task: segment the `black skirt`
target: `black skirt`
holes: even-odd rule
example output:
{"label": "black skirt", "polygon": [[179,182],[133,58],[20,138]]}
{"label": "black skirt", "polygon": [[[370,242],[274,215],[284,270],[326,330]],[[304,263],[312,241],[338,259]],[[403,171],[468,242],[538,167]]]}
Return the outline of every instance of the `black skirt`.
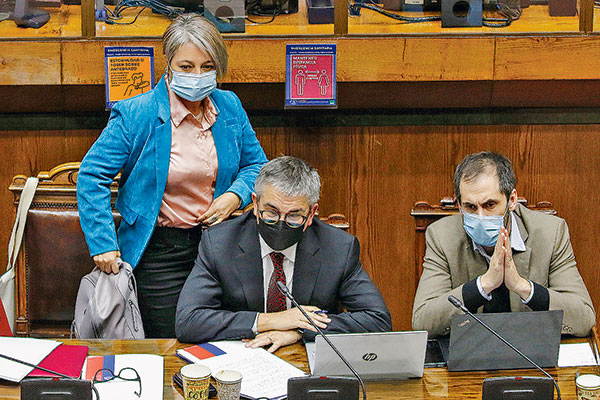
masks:
{"label": "black skirt", "polygon": [[201,228],[197,227],[188,229],[156,227],[151,238],[139,263],[134,270],[138,289],[138,300],[146,338],[175,338],[175,315],[178,299],[186,279],[191,271],[198,253],[198,246],[201,235]]}

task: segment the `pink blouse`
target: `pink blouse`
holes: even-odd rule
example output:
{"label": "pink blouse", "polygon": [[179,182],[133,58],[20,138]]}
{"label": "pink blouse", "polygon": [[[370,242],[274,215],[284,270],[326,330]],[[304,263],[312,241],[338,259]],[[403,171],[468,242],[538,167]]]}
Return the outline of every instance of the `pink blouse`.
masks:
{"label": "pink blouse", "polygon": [[197,219],[208,209],[213,200],[218,168],[218,162],[215,144],[211,129],[217,118],[217,110],[208,96],[202,102],[204,110],[202,120],[198,119],[190,112],[177,95],[168,89],[170,102],[172,137],[169,171],[165,190],[157,222],[157,226],[183,228],[190,228],[198,225]]}

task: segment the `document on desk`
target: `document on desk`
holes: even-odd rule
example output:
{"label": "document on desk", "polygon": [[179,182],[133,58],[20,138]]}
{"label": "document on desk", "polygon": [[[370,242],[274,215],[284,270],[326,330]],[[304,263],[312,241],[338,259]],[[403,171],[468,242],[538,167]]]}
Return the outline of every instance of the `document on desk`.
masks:
{"label": "document on desk", "polygon": [[252,399],[264,397],[271,399],[283,399],[287,397],[287,382],[290,377],[306,376],[306,373],[262,348],[253,349],[245,347],[245,343],[240,341],[221,341],[206,343],[178,350],[177,355],[188,362],[205,365],[210,368],[213,376],[220,370],[227,369],[239,371],[242,375],[241,395],[247,398]]}
{"label": "document on desk", "polygon": [[570,344],[561,344],[559,350],[558,367],[589,366],[597,365],[597,363],[589,343],[574,343]]}
{"label": "document on desk", "polygon": [[[94,384],[102,400],[163,400],[164,359],[161,355],[145,354],[118,354],[120,355],[89,356],[84,364],[81,375],[83,379],[101,381]],[[119,375],[114,380],[110,377]],[[141,389],[141,396],[136,395]]]}
{"label": "document on desk", "polygon": [[[24,361],[32,364],[37,365],[61,343],[57,341],[31,338],[9,337],[0,337],[0,354]],[[0,358],[0,378],[15,382],[20,382],[25,376],[31,372],[34,368],[12,361]]]}

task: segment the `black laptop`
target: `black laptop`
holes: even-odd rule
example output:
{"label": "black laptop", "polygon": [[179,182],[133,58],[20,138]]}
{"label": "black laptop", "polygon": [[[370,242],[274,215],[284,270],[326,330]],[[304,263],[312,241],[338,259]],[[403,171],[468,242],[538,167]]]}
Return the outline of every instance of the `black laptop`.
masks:
{"label": "black laptop", "polygon": [[[499,313],[476,314],[480,319],[497,332],[513,345],[543,368],[557,366],[563,316],[563,310],[552,311]],[[450,346],[447,366],[449,371],[462,371],[536,368],[523,358],[471,317],[465,314],[457,314],[452,317],[450,339]]]}

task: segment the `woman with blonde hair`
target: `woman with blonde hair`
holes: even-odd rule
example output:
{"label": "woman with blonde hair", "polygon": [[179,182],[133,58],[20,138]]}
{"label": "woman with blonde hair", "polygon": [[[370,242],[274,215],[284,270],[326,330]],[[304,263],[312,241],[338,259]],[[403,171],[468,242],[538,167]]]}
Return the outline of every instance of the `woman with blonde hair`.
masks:
{"label": "woman with blonde hair", "polygon": [[[220,223],[235,210],[249,204],[258,172],[267,160],[240,102],[235,93],[217,89],[217,79],[226,75],[228,56],[223,39],[215,26],[200,15],[186,14],[180,16],[171,23],[163,35],[163,50],[167,63],[166,71],[153,90],[130,99],[119,101],[113,108],[107,125],[82,162],[78,176],[77,191],[81,224],[94,263],[106,273],[118,273],[119,258],[132,265],[137,280],[140,308],[147,337],[175,337],[174,326],[175,311],[180,291],[195,261],[202,228]],[[110,183],[121,172],[116,206],[122,218],[117,231],[111,213]]]}

